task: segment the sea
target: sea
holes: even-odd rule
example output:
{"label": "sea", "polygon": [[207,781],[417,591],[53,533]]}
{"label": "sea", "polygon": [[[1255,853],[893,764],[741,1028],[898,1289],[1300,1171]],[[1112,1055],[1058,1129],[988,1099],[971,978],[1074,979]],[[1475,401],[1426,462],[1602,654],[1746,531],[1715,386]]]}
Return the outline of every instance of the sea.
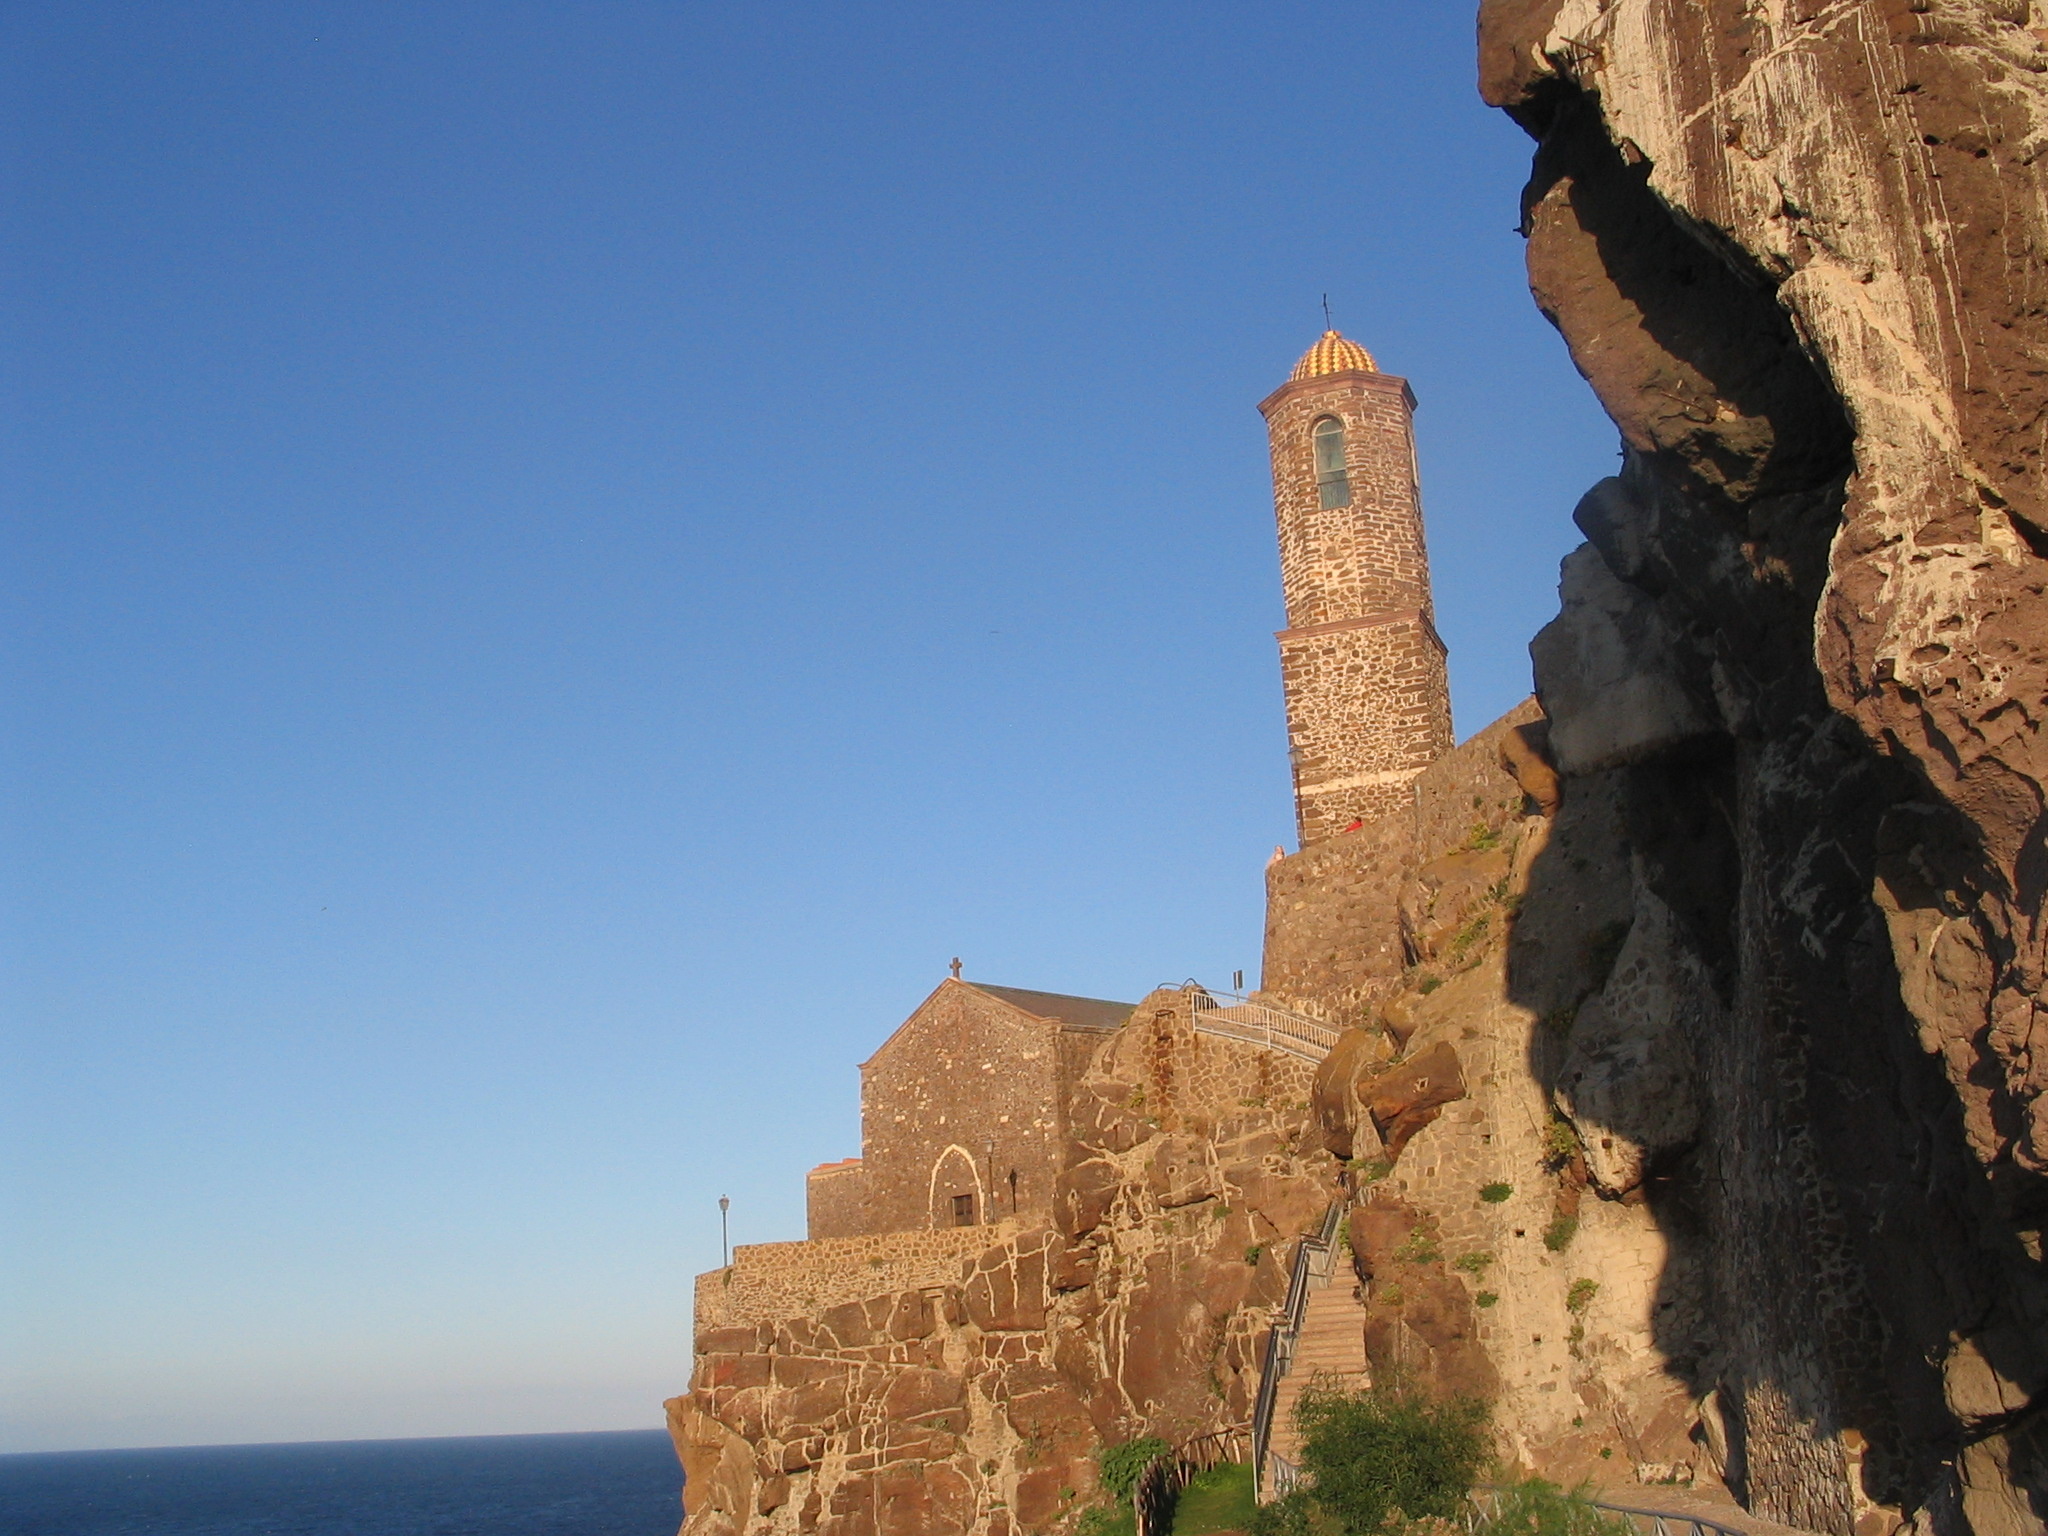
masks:
{"label": "sea", "polygon": [[654,1431],[358,1441],[0,1455],[0,1536],[673,1536],[681,1520],[681,1471],[668,1434]]}

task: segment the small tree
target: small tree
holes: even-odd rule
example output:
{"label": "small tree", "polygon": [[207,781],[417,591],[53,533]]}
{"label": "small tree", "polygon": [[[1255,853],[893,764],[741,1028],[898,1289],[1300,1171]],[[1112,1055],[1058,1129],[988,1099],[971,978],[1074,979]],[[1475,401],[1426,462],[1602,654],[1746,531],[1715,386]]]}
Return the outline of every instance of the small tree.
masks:
{"label": "small tree", "polygon": [[1308,1487],[1261,1511],[1260,1531],[1279,1536],[1318,1532],[1356,1536],[1374,1536],[1396,1511],[1411,1518],[1457,1519],[1488,1453],[1488,1407],[1473,1399],[1434,1400],[1409,1383],[1398,1383],[1357,1393],[1314,1385],[1303,1392],[1295,1413],[1302,1436],[1301,1463]]}

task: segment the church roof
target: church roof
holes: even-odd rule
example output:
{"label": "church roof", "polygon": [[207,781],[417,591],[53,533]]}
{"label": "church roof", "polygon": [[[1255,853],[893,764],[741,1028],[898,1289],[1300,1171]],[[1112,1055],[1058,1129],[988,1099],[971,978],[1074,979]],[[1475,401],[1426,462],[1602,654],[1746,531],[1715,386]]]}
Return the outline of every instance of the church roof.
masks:
{"label": "church roof", "polygon": [[1298,362],[1290,378],[1295,381],[1347,371],[1377,372],[1376,365],[1366,349],[1332,329],[1327,331]]}
{"label": "church roof", "polygon": [[1033,1015],[1087,1028],[1113,1029],[1122,1026],[1135,1010],[1136,1004],[969,982],[964,983],[987,995]]}

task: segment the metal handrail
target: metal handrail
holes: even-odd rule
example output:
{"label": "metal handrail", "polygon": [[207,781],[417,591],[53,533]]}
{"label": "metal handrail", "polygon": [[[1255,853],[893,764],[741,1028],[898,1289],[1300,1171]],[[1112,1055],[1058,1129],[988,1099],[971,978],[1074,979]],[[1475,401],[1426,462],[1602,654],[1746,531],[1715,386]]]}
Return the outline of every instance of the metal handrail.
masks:
{"label": "metal handrail", "polygon": [[1267,1337],[1262,1355],[1259,1385],[1254,1404],[1252,1458],[1255,1498],[1260,1503],[1269,1502],[1266,1496],[1268,1459],[1279,1381],[1291,1371],[1294,1351],[1303,1322],[1309,1290],[1327,1283],[1343,1202],[1334,1200],[1326,1209],[1319,1231],[1299,1238],[1291,1260],[1288,1292]]}
{"label": "metal handrail", "polygon": [[1270,1488],[1275,1499],[1284,1497],[1301,1486],[1302,1476],[1300,1469],[1293,1462],[1272,1453],[1268,1458],[1271,1467]]}
{"label": "metal handrail", "polygon": [[1322,1062],[1334,1047],[1341,1031],[1321,1020],[1262,1000],[1238,994],[1214,990],[1189,980],[1178,988],[1189,999],[1192,1025],[1199,1032],[1255,1044],[1314,1063]]}
{"label": "metal handrail", "polygon": [[[1587,1503],[1602,1512],[1624,1516],[1640,1536],[1752,1536],[1749,1532],[1724,1524],[1708,1516],[1688,1512],[1649,1509],[1588,1498]],[[1497,1509],[1500,1495],[1507,1490],[1496,1486],[1482,1485],[1471,1490],[1468,1513],[1464,1522],[1468,1531],[1476,1527],[1478,1513],[1493,1514]]]}

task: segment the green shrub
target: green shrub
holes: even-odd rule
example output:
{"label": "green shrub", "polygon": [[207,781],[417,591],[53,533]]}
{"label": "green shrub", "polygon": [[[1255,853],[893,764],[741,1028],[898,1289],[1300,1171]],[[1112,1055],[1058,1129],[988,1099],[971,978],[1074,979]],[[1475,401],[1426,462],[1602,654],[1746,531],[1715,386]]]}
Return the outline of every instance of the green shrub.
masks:
{"label": "green shrub", "polygon": [[1545,1163],[1553,1168],[1561,1167],[1580,1152],[1580,1141],[1576,1130],[1569,1120],[1554,1113],[1546,1123],[1542,1133],[1542,1141]]}
{"label": "green shrub", "polygon": [[1264,1510],[1254,1528],[1258,1536],[1374,1536],[1395,1510],[1408,1517],[1454,1519],[1463,1512],[1474,1478],[1486,1457],[1488,1411],[1483,1403],[1467,1398],[1434,1400],[1411,1386],[1399,1383],[1355,1393],[1312,1385],[1303,1393],[1295,1413],[1302,1436],[1301,1465],[1308,1487],[1298,1501],[1282,1500]]}
{"label": "green shrub", "polygon": [[1504,1182],[1494,1182],[1481,1187],[1478,1194],[1480,1200],[1487,1203],[1504,1203],[1513,1193],[1513,1186]]}
{"label": "green shrub", "polygon": [[1097,1453],[1099,1481],[1104,1491],[1120,1504],[1127,1504],[1140,1474],[1149,1463],[1170,1451],[1168,1442],[1156,1436],[1146,1436],[1119,1444],[1103,1446]]}
{"label": "green shrub", "polygon": [[1397,1260],[1421,1264],[1437,1263],[1441,1256],[1433,1236],[1422,1227],[1416,1227],[1394,1252],[1393,1257]]}
{"label": "green shrub", "polygon": [[1347,1167],[1365,1182],[1375,1182],[1386,1177],[1392,1171],[1394,1164],[1392,1159],[1383,1156],[1375,1158],[1356,1158],[1349,1160]]}
{"label": "green shrub", "polygon": [[1600,1288],[1599,1283],[1589,1278],[1581,1278],[1573,1281],[1568,1290],[1566,1301],[1567,1309],[1576,1314],[1585,1312]]}
{"label": "green shrub", "polygon": [[1489,1308],[1497,1304],[1499,1298],[1497,1294],[1490,1291],[1480,1291],[1474,1298],[1476,1305],[1482,1308]]}
{"label": "green shrub", "polygon": [[1306,1490],[1298,1489],[1256,1510],[1249,1529],[1253,1536],[1342,1536],[1342,1529],[1312,1501]]}
{"label": "green shrub", "polygon": [[1266,1247],[1262,1244],[1253,1244],[1244,1251],[1244,1261],[1247,1266],[1257,1267]]}
{"label": "green shrub", "polygon": [[1543,1238],[1544,1246],[1552,1252],[1561,1252],[1571,1243],[1577,1229],[1579,1219],[1575,1216],[1561,1214],[1556,1216],[1546,1229]]}
{"label": "green shrub", "polygon": [[1417,991],[1423,995],[1427,995],[1440,987],[1443,983],[1440,977],[1433,975],[1424,975],[1417,984]]}
{"label": "green shrub", "polygon": [[1463,1254],[1453,1261],[1453,1267],[1477,1278],[1495,1261],[1492,1253],[1475,1251]]}

